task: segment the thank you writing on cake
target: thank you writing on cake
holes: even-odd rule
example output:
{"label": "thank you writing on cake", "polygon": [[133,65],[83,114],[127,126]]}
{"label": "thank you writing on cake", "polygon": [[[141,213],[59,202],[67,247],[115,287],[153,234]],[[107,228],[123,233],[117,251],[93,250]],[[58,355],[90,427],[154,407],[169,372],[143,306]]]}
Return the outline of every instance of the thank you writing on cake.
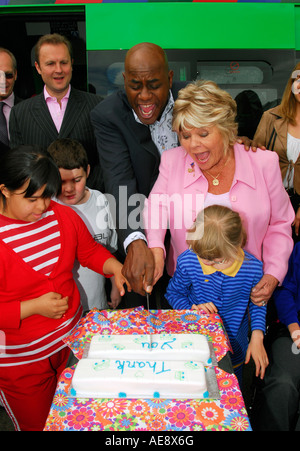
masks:
{"label": "thank you writing on cake", "polygon": [[175,336],[174,338],[171,339],[162,343],[161,343],[154,341],[150,344],[150,342],[146,342],[148,341],[142,343],[142,347],[147,349],[147,348],[149,349],[151,345],[151,348],[157,348],[159,347],[163,350],[167,348],[168,349],[173,349],[172,343],[173,344],[176,340]]}
{"label": "thank you writing on cake", "polygon": [[123,374],[126,369],[152,369],[154,375],[155,374],[160,374],[171,371],[171,370],[165,367],[166,362],[162,361],[136,361],[120,360],[116,360],[115,362],[117,366],[115,367],[122,372],[120,373]]}

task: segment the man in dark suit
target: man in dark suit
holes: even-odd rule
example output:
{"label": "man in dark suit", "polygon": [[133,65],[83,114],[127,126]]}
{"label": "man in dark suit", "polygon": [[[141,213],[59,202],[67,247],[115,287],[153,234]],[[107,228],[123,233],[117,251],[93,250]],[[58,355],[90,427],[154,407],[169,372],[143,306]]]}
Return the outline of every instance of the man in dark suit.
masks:
{"label": "man in dark suit", "polygon": [[3,120],[3,125],[5,124],[7,130],[3,129],[0,133],[0,142],[6,146],[9,146],[9,121],[11,110],[14,105],[18,103],[22,100],[16,96],[14,92],[14,88],[17,77],[17,62],[15,57],[12,52],[7,49],[0,47],[0,72],[3,78],[1,79],[3,84],[0,87],[0,112],[1,116],[0,121]]}
{"label": "man in dark suit", "polygon": [[22,102],[13,108],[10,119],[11,147],[15,147],[22,144],[29,145],[38,145],[46,149],[53,141],[59,138],[71,138],[79,141],[86,149],[91,167],[91,174],[88,182],[90,187],[103,191],[103,181],[100,169],[95,137],[90,120],[90,111],[103,99],[97,95],[81,91],[71,87],[72,69],[72,51],[70,42],[63,36],[56,34],[41,36],[35,48],[35,67],[45,83],[43,92],[36,96]]}
{"label": "man in dark suit", "polygon": [[[154,269],[154,259],[152,253],[147,246],[139,215],[142,208],[137,207],[138,194],[141,194],[141,201],[148,196],[157,177],[160,161],[160,154],[164,150],[178,145],[177,136],[172,130],[172,113],[174,100],[171,89],[172,85],[173,73],[169,68],[167,58],[162,48],[154,44],[144,43],[135,46],[128,51],[126,56],[124,77],[125,91],[121,90],[109,96],[90,113],[95,132],[100,160],[103,173],[106,193],[113,195],[116,201],[117,231],[121,245],[120,250],[126,253],[123,271],[125,276],[130,281],[133,291],[142,295],[152,290]],[[135,217],[140,224],[134,224]],[[130,197],[133,203],[130,207]]]}

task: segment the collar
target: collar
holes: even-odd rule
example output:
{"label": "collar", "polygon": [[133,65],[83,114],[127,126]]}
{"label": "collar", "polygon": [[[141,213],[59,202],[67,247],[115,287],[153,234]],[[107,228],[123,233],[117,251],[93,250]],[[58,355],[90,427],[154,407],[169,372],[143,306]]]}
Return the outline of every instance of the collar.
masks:
{"label": "collar", "polygon": [[198,256],[197,257],[202,269],[204,275],[208,275],[212,274],[216,272],[220,272],[226,275],[231,277],[235,277],[242,265],[244,260],[244,252],[241,248],[239,254],[242,257],[241,260],[235,260],[230,267],[229,267],[225,269],[221,269],[219,270],[214,267],[210,265],[206,265],[202,262]]}
{"label": "collar", "polygon": [[[161,116],[160,120],[155,121],[155,123],[150,125],[150,126],[155,127],[155,125],[157,125],[161,124],[165,121],[167,116],[173,108],[174,106],[174,99],[171,90],[169,92],[169,96],[167,104]],[[143,125],[145,125],[140,120],[133,109],[132,110],[133,114],[136,121],[137,122]]]}
{"label": "collar", "polygon": [[14,105],[14,92],[12,92],[9,96],[1,101],[2,102],[6,105],[10,107],[11,109]]}
{"label": "collar", "polygon": [[[44,97],[47,102],[47,99],[56,99],[55,97],[51,96],[48,92],[46,88],[46,85],[44,85]],[[68,90],[64,97],[61,99],[68,99],[70,95],[71,87],[70,83],[68,89]]]}
{"label": "collar", "polygon": [[[232,187],[236,181],[240,181],[244,183],[253,188],[257,187],[256,186],[255,176],[251,160],[253,156],[251,151],[247,152],[242,144],[234,143],[235,168],[235,172]],[[254,160],[256,157],[254,154]],[[247,170],[244,169],[247,168]]]}

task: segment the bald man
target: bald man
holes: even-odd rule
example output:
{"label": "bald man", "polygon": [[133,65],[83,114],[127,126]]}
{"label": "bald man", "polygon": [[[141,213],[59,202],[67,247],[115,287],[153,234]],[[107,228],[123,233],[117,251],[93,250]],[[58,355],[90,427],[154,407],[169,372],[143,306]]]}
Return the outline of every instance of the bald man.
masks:
{"label": "bald man", "polygon": [[[3,103],[3,113],[6,121],[7,131],[7,139],[9,139],[9,121],[11,110],[15,104],[19,103],[22,99],[16,96],[14,92],[14,87],[17,77],[17,64],[15,56],[7,49],[0,47],[0,69],[5,75],[5,88],[2,92],[0,88],[0,102]],[[8,147],[9,143],[7,140],[4,144]]]}
{"label": "bald man", "polygon": [[[142,208],[138,201],[138,193],[142,195],[141,200],[148,196],[158,175],[161,153],[166,149],[178,146],[177,134],[172,131],[172,115],[174,99],[178,95],[172,89],[173,71],[169,70],[167,58],[162,48],[152,43],[141,43],[131,48],[127,53],[125,61],[125,70],[123,74],[125,90],[121,90],[109,96],[91,112],[91,120],[94,127],[100,161],[103,171],[105,187],[105,192],[113,195],[116,201],[117,225],[117,230],[120,243],[120,251],[126,255],[123,272],[131,284],[133,291],[142,295],[151,290],[153,282],[154,261],[151,251],[148,249],[139,214]],[[142,300],[138,299],[136,305],[141,305]]]}

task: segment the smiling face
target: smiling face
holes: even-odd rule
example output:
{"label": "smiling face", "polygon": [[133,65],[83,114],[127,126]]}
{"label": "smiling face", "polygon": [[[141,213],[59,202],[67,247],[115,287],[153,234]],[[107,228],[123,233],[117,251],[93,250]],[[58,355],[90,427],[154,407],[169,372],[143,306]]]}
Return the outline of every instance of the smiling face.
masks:
{"label": "smiling face", "polygon": [[0,100],[3,100],[10,96],[10,95],[13,91],[16,79],[17,79],[17,72],[14,66],[13,67],[13,62],[11,57],[8,53],[4,52],[0,52],[0,71],[2,71],[6,74],[5,85],[5,93],[0,93]]}
{"label": "smiling face", "polygon": [[66,93],[69,87],[72,75],[72,60],[68,49],[65,44],[50,44],[46,43],[41,46],[39,53],[39,62],[35,62],[35,66],[38,72],[41,76],[46,86],[48,93],[52,96],[61,99]]}
{"label": "smiling face", "polygon": [[6,206],[4,210],[2,204],[2,214],[7,217],[11,219],[27,222],[35,222],[40,219],[42,215],[48,208],[50,204],[51,200],[50,198],[42,198],[46,185],[42,187],[37,191],[31,197],[27,198],[25,196],[25,192],[29,184],[28,180],[20,189],[13,191],[9,191],[3,184],[0,188],[2,193],[6,199]]}
{"label": "smiling face", "polygon": [[179,134],[179,140],[181,145],[192,158],[201,170],[208,171],[213,168],[217,168],[223,165],[227,158],[224,151],[224,143],[222,135],[218,128],[215,126],[210,127],[194,128],[182,131]]}
{"label": "smiling face", "polygon": [[167,103],[170,89],[172,85],[173,72],[168,70],[168,67],[163,50],[159,47],[153,44],[140,44],[128,51],[125,62],[124,83],[126,93],[129,102],[141,122],[147,125],[153,124],[161,115]]}

